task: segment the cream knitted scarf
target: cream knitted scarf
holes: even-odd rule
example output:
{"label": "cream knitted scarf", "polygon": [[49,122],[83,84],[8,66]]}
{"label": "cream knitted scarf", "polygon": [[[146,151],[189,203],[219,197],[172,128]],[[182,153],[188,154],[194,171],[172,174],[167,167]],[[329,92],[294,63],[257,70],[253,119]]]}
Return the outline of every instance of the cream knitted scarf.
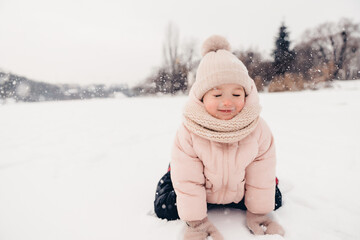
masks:
{"label": "cream knitted scarf", "polygon": [[183,113],[185,118],[184,123],[187,128],[192,132],[206,139],[217,142],[226,143],[237,142],[249,135],[256,127],[258,123],[261,108],[259,104],[248,105],[246,104],[240,113],[233,118],[229,120],[221,120],[214,117],[209,114],[206,110],[202,102],[194,97],[190,97],[190,99],[185,106],[184,113]]}

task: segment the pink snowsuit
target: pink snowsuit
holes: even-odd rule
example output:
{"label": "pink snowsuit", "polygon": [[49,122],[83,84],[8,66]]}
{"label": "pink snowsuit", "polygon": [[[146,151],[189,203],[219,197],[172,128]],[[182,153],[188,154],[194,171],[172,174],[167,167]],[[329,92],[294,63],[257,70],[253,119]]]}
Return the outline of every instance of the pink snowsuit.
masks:
{"label": "pink snowsuit", "polygon": [[177,133],[172,151],[171,170],[171,178],[177,197],[177,207],[180,218],[186,221],[201,220],[207,216],[207,203],[220,204],[239,203],[245,195],[245,205],[250,212],[258,214],[265,214],[270,212],[274,209],[275,199],[275,169],[276,161],[274,141],[272,134],[268,126],[261,117],[257,126],[254,131],[240,141],[232,143],[221,143],[205,139],[191,132],[182,124]]}

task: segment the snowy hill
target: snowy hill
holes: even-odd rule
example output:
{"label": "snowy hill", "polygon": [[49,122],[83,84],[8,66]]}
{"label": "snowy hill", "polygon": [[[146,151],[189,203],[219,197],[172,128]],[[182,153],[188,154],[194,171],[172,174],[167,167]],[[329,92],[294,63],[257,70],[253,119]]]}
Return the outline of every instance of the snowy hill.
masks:
{"label": "snowy hill", "polygon": [[[0,240],[61,239],[67,240],[124,239],[182,239],[185,224],[180,221],[167,222],[156,218],[152,215],[153,201],[157,182],[167,169],[174,134],[181,121],[181,111],[187,97],[134,98],[38,103],[29,104],[23,103],[0,106],[0,236]],[[286,229],[285,239],[302,240],[307,239],[360,239],[360,234],[357,229],[360,218],[360,145],[358,140],[360,133],[360,81],[335,82],[335,88],[306,92],[261,94],[262,114],[274,133],[277,148],[278,162],[277,172],[284,198],[284,206],[272,214]],[[225,239],[284,239],[279,236],[252,236],[245,226],[244,212],[232,209],[219,209],[209,212],[209,217],[224,235]]]}

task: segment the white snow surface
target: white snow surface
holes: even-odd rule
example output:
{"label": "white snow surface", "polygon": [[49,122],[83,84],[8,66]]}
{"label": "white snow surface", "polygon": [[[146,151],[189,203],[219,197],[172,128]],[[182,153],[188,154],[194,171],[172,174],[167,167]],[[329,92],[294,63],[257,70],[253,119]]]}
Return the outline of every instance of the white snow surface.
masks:
{"label": "white snow surface", "polygon": [[[174,135],[181,121],[182,110],[187,97],[146,97],[142,98],[131,98],[57,102],[8,104],[0,106],[0,240],[61,239],[67,240],[122,239],[182,239],[186,224],[179,220],[170,222],[156,218],[153,212],[153,203],[157,181],[167,171]],[[283,195],[283,207],[271,214],[282,225],[286,232],[285,238],[277,235],[254,236],[246,228],[244,211],[226,208],[209,211],[209,217],[226,239],[296,239],[300,240],[309,239],[360,239],[358,227],[360,220],[360,80],[335,83],[335,88],[311,91],[259,94],[263,108],[262,115],[271,128],[275,137],[278,158],[277,173]]]}

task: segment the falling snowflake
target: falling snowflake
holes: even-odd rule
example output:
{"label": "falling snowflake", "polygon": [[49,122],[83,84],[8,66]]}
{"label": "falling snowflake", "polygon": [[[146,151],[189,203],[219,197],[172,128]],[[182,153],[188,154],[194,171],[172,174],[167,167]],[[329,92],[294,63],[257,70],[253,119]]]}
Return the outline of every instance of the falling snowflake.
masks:
{"label": "falling snowflake", "polygon": [[27,97],[30,93],[30,86],[28,84],[24,83],[20,83],[16,88],[16,91],[17,95],[18,95],[23,98]]}

